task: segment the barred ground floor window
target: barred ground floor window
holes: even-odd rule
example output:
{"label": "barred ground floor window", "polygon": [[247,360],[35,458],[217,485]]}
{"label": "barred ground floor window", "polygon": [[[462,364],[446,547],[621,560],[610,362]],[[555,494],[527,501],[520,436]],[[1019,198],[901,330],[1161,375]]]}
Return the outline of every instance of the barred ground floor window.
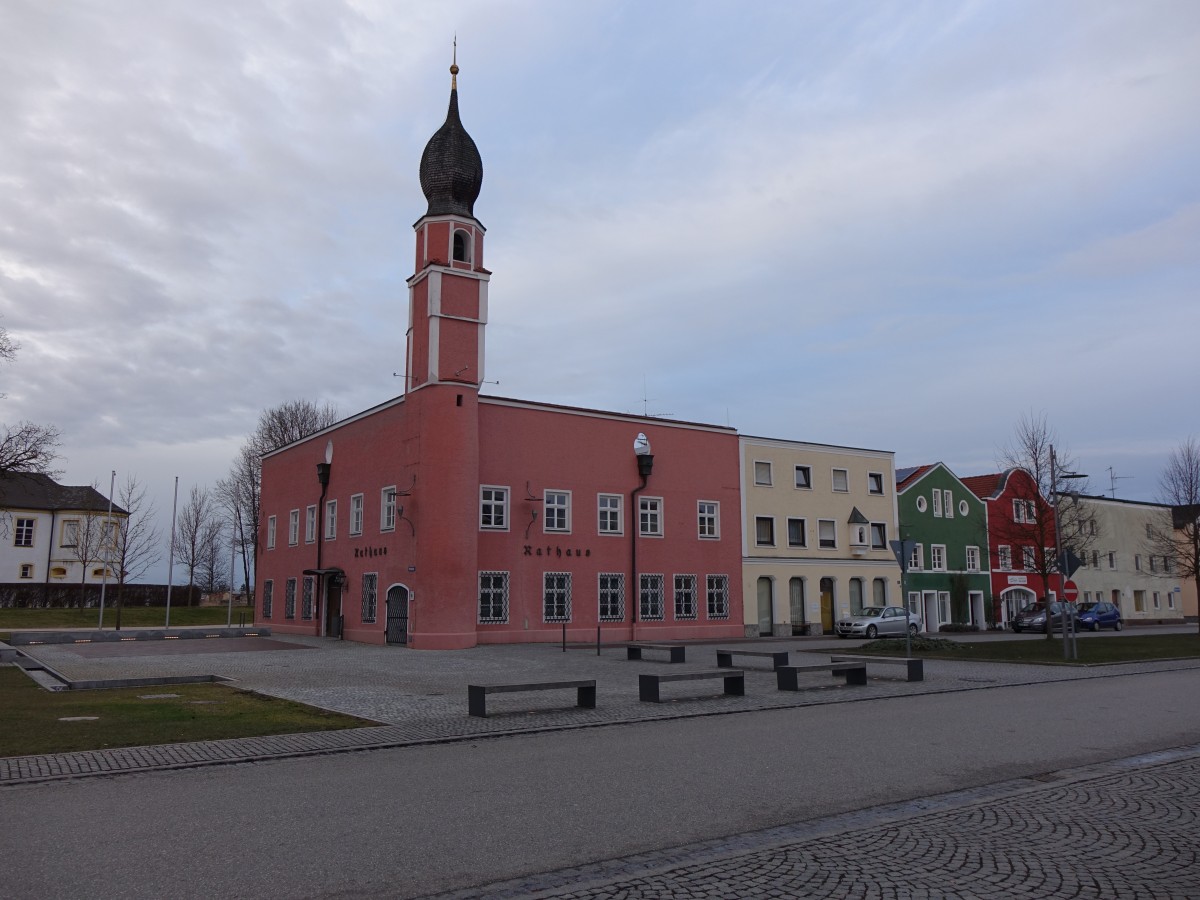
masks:
{"label": "barred ground floor window", "polygon": [[625,580],[623,573],[601,573],[598,577],[599,617],[602,622],[623,621],[624,615]]}
{"label": "barred ground floor window", "polygon": [[266,580],[263,585],[262,606],[262,617],[268,619],[272,617],[273,597],[273,580]]}
{"label": "barred ground floor window", "polygon": [[696,594],[696,575],[675,575],[674,580],[674,615],[677,620],[695,619],[697,615]]}
{"label": "barred ground floor window", "polygon": [[501,571],[480,571],[479,576],[479,607],[478,620],[480,624],[503,624],[508,622],[509,614],[509,573]]}
{"label": "barred ground floor window", "polygon": [[639,606],[640,618],[644,621],[659,621],[664,619],[664,576],[660,574],[644,574],[639,576],[639,596],[640,602]]}
{"label": "barred ground floor window", "polygon": [[313,610],[315,579],[313,576],[305,576],[302,586],[301,618],[305,620],[311,620],[313,617]]}
{"label": "barred ground floor window", "polygon": [[377,573],[366,573],[362,575],[361,600],[361,619],[364,624],[375,623],[377,616],[377,595],[378,577]]}
{"label": "barred ground floor window", "polygon": [[294,619],[296,606],[296,591],[297,583],[295,578],[291,578],[286,580],[285,589],[285,619]]}
{"label": "barred ground floor window", "polygon": [[572,578],[571,573],[555,572],[546,572],[543,577],[543,617],[545,622],[571,622],[571,588]]}
{"label": "barred ground floor window", "polygon": [[729,579],[727,575],[708,575],[706,591],[707,595],[707,613],[709,619],[727,619],[729,615]]}

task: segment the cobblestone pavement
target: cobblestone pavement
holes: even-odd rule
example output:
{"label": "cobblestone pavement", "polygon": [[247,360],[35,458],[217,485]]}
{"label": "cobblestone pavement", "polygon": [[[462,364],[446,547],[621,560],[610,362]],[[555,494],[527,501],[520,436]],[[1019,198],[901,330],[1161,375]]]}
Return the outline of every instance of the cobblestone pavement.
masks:
{"label": "cobblestone pavement", "polygon": [[953,897],[968,900],[1017,900],[1025,898],[1159,898],[1194,900],[1200,894],[1200,751],[1199,745],[1065,771],[1039,780],[1024,779],[782,827],[441,895],[441,899],[528,897],[611,900],[787,897],[916,900]]}
{"label": "cobblestone pavement", "polygon": [[[846,702],[1200,667],[1197,659],[1083,668],[926,660],[925,682],[907,683],[888,667],[873,667],[867,687],[850,687],[819,672],[805,675],[805,691],[778,692],[773,674],[757,660],[746,666],[746,697],[720,696],[720,680],[665,685],[663,704],[639,702],[637,673],[711,669],[715,666],[715,645],[689,645],[688,662],[680,666],[652,660],[626,661],[623,647],[561,650],[557,645],[484,646],[462,651],[420,651],[311,638],[273,636],[272,640],[313,647],[316,652],[288,653],[272,651],[172,655],[170,643],[159,656],[85,657],[68,644],[39,645],[31,655],[72,680],[214,674],[229,679],[236,686],[380,722],[380,726],[352,730],[0,759],[0,784],[391,747],[506,734]],[[489,696],[487,719],[467,716],[467,683],[547,681],[582,678],[597,679],[597,709],[576,709],[573,694],[547,691]],[[812,662],[827,660],[830,652],[853,650],[854,642],[798,640],[768,642],[771,650],[810,651]],[[744,645],[762,650],[764,641]]]}

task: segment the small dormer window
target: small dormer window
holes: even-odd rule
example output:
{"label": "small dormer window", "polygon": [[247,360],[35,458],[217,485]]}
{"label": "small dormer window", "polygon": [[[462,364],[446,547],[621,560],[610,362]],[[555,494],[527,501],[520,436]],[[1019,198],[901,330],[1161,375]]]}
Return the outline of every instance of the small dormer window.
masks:
{"label": "small dormer window", "polygon": [[454,231],[453,240],[453,261],[471,263],[471,236],[467,231],[459,229]]}

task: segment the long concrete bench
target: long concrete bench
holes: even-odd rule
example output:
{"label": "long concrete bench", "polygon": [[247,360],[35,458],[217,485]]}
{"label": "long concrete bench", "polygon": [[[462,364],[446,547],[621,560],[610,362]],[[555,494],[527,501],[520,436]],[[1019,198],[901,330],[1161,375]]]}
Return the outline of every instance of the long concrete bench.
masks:
{"label": "long concrete bench", "polygon": [[669,682],[721,678],[724,683],[724,691],[725,695],[742,696],[745,692],[744,671],[724,669],[713,671],[639,674],[639,696],[641,701],[650,702],[661,702],[660,687],[663,682]]}
{"label": "long concrete bench", "polygon": [[777,685],[778,690],[796,691],[800,690],[798,674],[802,672],[813,671],[827,671],[835,676],[840,674],[844,676],[846,685],[863,685],[867,684],[866,664],[854,662],[836,662],[824,664],[807,664],[798,666],[784,665],[776,669]]}
{"label": "long concrete bench", "polygon": [[492,684],[481,685],[468,683],[468,698],[469,712],[470,716],[487,717],[486,704],[486,696],[491,693],[503,693],[563,689],[577,689],[577,706],[581,708],[594,709],[596,705],[596,681],[593,679],[547,682]]}
{"label": "long concrete bench", "polygon": [[627,645],[627,660],[642,660],[643,651],[650,650],[668,652],[670,663],[680,663],[685,662],[686,646],[677,644],[658,644],[639,643]]}
{"label": "long concrete bench", "polygon": [[859,662],[871,664],[902,666],[906,668],[907,682],[923,681],[923,659],[915,658],[880,657],[865,655],[860,656],[848,655],[835,655],[831,657],[833,662]]}
{"label": "long concrete bench", "polygon": [[772,660],[774,670],[778,670],[782,666],[788,665],[790,656],[789,651],[764,651],[733,649],[716,649],[718,667],[733,667],[732,656],[744,656],[768,658]]}

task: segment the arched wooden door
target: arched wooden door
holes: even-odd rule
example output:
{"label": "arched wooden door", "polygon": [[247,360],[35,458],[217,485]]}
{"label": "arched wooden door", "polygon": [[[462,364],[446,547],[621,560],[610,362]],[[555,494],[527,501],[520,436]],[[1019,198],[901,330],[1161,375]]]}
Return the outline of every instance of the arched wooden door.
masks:
{"label": "arched wooden door", "polygon": [[408,641],[409,625],[409,608],[410,594],[407,588],[401,585],[395,585],[388,589],[386,601],[386,643],[391,644],[407,645]]}

